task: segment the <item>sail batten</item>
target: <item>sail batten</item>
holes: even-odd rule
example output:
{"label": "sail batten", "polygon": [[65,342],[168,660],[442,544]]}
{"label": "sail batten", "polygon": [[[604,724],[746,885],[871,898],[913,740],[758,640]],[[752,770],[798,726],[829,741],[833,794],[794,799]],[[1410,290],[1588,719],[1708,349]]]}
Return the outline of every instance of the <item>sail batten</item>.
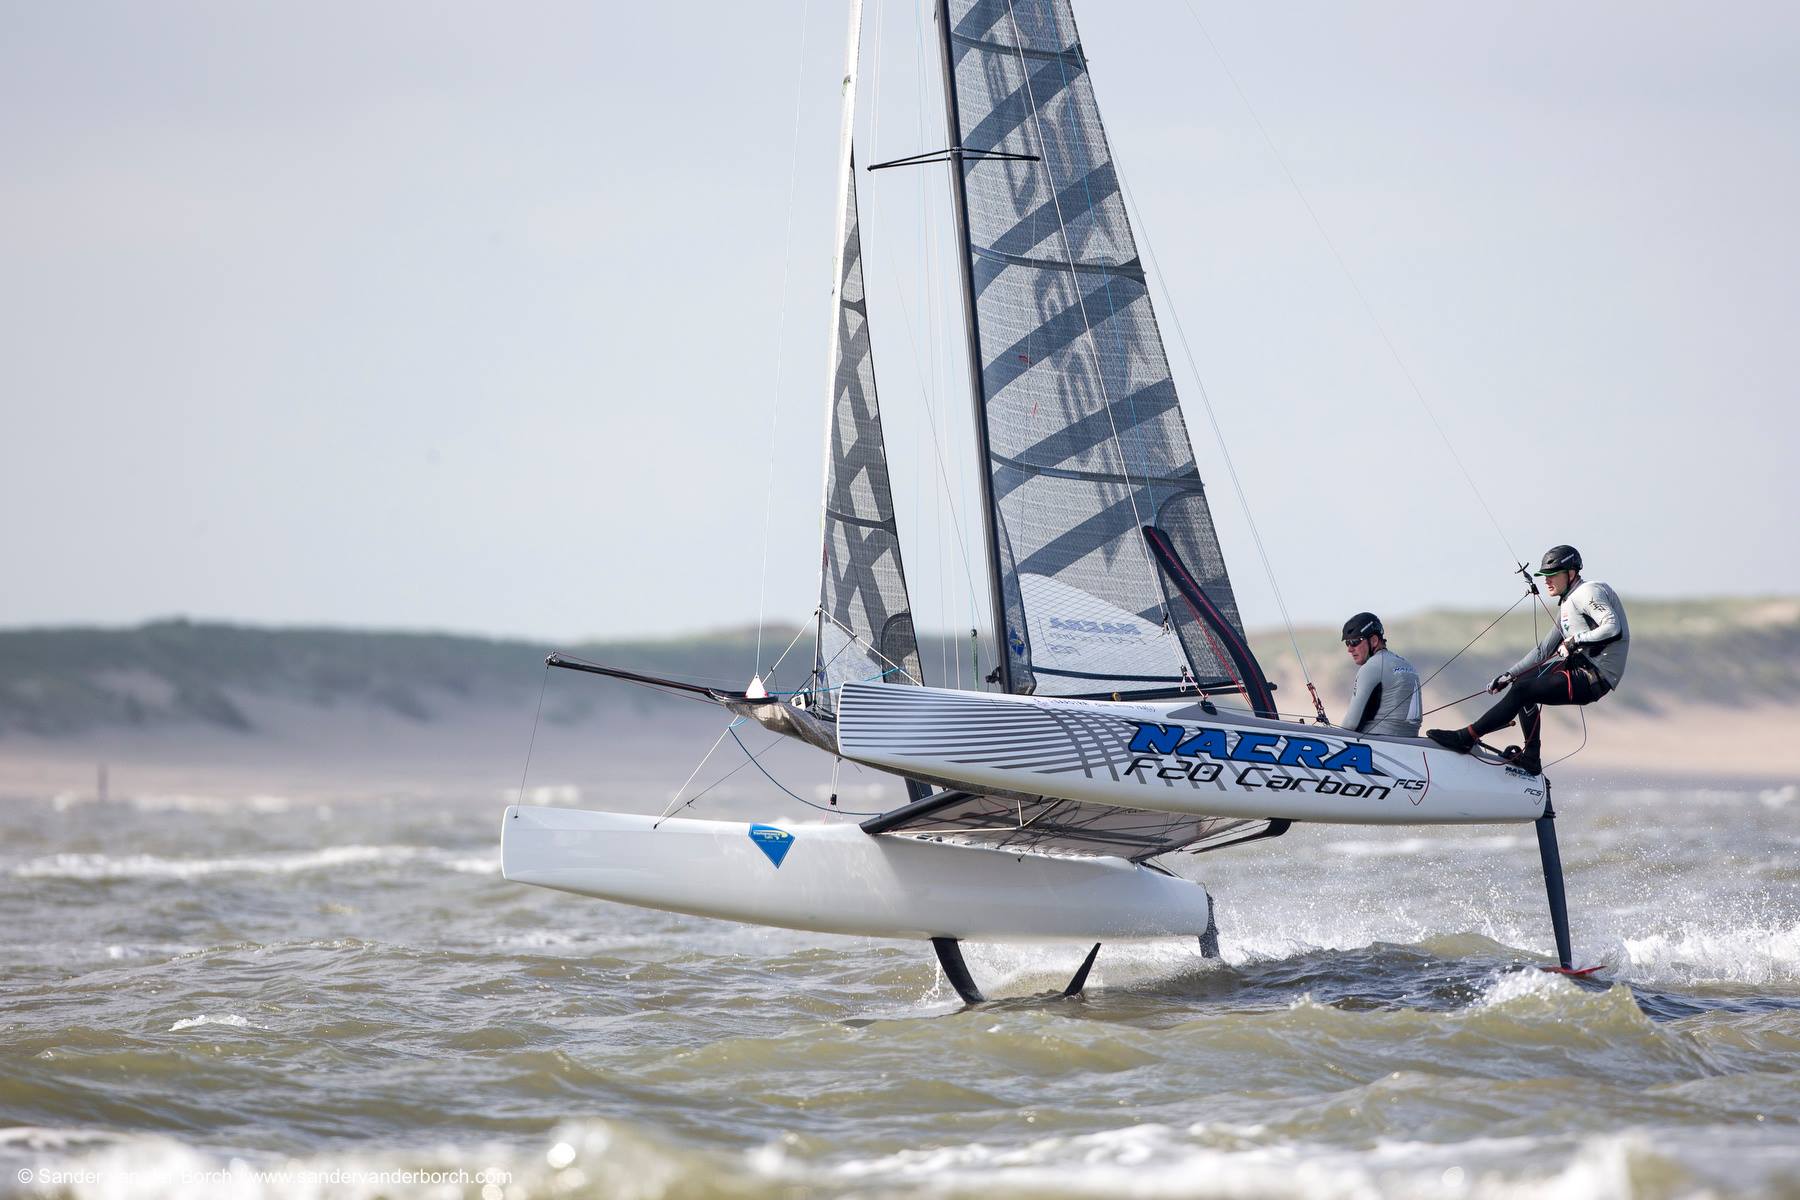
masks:
{"label": "sail batten", "polygon": [[1148,292],[1146,279],[1068,0],[941,0],[939,7],[964,264],[994,568],[1005,682],[1011,691],[1051,695],[1138,694],[1183,686],[1228,687],[1240,673],[1153,560],[1140,530],[1159,528],[1212,609],[1241,637],[1241,623]]}

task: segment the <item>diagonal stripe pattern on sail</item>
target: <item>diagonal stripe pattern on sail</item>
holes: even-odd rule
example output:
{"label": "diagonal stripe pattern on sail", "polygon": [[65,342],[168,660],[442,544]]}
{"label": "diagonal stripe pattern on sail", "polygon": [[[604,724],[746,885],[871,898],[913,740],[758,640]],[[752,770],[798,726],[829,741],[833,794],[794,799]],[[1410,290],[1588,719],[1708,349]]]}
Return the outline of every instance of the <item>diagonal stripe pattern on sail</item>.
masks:
{"label": "diagonal stripe pattern on sail", "polygon": [[[966,214],[969,281],[979,359],[979,398],[986,439],[1011,690],[1046,695],[1149,695],[1181,686],[1184,661],[1200,686],[1225,686],[1235,674],[1195,615],[1165,583],[1146,551],[1139,529],[1147,523],[1161,527],[1220,614],[1242,635],[1242,624],[1176,393],[1071,12],[1065,0],[948,0],[948,49]],[[984,157],[984,152],[1034,157],[1035,161]]]}
{"label": "diagonal stripe pattern on sail", "polygon": [[833,689],[848,681],[881,678],[891,682],[919,682],[921,667],[903,568],[877,394],[869,333],[853,160],[844,180],[843,240],[836,306],[835,364],[828,421],[820,629],[818,663],[822,686]]}

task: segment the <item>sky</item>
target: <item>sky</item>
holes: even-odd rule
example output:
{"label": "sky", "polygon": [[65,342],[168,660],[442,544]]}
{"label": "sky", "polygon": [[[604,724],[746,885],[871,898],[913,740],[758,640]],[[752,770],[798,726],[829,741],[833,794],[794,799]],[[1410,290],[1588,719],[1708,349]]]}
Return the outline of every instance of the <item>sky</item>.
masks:
{"label": "sky", "polygon": [[[815,605],[838,111],[846,6],[833,0],[776,0],[758,5],[29,3],[0,2],[0,625],[122,624],[163,617],[443,630],[555,640],[646,635],[806,618]],[[1784,4],[1219,4],[1206,0],[1114,0],[1077,11],[1099,101],[1157,283],[1157,308],[1247,625],[1281,619],[1201,396],[1209,397],[1288,609],[1300,623],[1445,606],[1502,609],[1517,593],[1511,562],[1569,541],[1625,596],[1798,592],[1795,382],[1800,365],[1800,9]],[[876,363],[917,623],[944,630],[980,621],[976,488],[944,166],[860,176]],[[916,1],[867,0],[857,144],[864,164],[944,144],[933,22]]]}

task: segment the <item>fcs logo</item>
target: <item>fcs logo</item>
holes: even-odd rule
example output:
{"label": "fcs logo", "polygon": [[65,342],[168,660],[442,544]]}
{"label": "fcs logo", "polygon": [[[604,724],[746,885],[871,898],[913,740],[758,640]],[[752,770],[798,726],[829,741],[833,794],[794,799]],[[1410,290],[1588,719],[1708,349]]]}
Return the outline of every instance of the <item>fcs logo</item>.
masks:
{"label": "fcs logo", "polygon": [[1310,737],[1243,731],[1232,740],[1232,731],[1202,726],[1190,733],[1184,726],[1170,726],[1134,721],[1135,732],[1128,749],[1134,755],[1175,755],[1181,757],[1209,757],[1215,760],[1271,766],[1311,768],[1339,772],[1349,769],[1365,775],[1382,774],[1374,768],[1370,746],[1351,742],[1334,751],[1327,741]]}

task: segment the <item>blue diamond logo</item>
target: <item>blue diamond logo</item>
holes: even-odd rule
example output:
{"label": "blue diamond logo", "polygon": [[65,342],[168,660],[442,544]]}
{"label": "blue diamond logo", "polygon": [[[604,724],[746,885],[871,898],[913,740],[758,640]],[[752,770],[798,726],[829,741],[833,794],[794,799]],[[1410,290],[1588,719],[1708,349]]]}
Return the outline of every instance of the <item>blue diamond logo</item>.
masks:
{"label": "blue diamond logo", "polygon": [[764,824],[752,824],[749,828],[749,835],[752,840],[778,870],[781,866],[794,841],[793,835],[776,827]]}

